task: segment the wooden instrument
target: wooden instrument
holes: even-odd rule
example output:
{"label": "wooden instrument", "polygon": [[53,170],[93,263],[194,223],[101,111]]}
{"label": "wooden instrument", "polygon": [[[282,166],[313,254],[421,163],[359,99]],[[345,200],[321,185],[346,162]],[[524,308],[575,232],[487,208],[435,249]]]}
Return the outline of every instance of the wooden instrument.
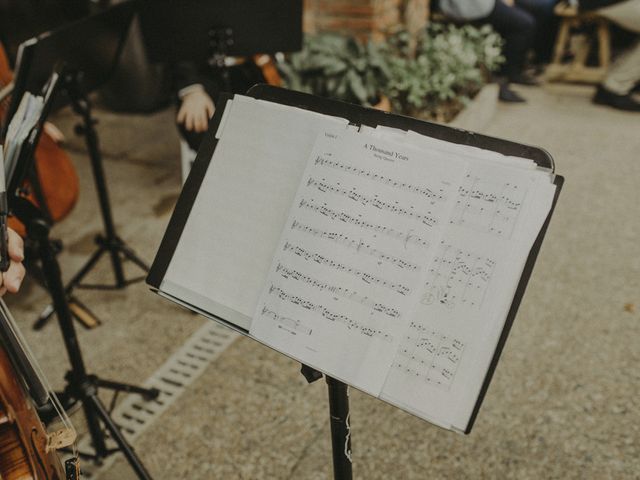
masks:
{"label": "wooden instrument", "polygon": [[[65,151],[61,149],[53,139],[44,131],[41,136],[35,155],[35,167],[32,175],[22,185],[23,194],[35,205],[40,207],[53,223],[59,221],[69,214],[78,199],[79,191],[79,180],[72,163]],[[0,90],[9,92],[13,76],[4,49],[0,48]],[[17,218],[11,217],[8,225],[24,237],[26,233],[25,228]],[[10,97],[6,95],[0,101],[0,120],[4,117],[9,107]]]}
{"label": "wooden instrument", "polygon": [[[32,400],[24,388],[22,378],[15,367],[19,363],[15,349],[14,338],[20,345],[22,340],[3,301],[0,298],[0,324],[2,343],[0,350],[0,479],[5,480],[60,480],[78,478],[79,470],[76,463],[75,472],[71,468],[71,474],[66,474],[55,450],[75,443],[75,430],[71,427],[63,411],[58,410],[66,427],[49,434],[41,421]],[[21,350],[23,357],[31,360],[27,349]],[[56,402],[55,394],[49,392],[49,401]]]}

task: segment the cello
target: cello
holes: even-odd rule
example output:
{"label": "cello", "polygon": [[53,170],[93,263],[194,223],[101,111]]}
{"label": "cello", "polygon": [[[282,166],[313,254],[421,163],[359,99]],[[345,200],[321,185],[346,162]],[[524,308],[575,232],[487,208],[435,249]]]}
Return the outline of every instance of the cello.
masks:
{"label": "cello", "polygon": [[[76,457],[66,462],[65,470],[55,450],[75,444],[76,434],[53,392],[47,384],[24,342],[4,301],[0,300],[0,479],[8,480],[77,480],[80,474]],[[49,433],[38,415],[35,400],[31,397],[30,392],[36,392],[40,405],[50,404],[60,417],[64,428]],[[25,380],[30,376],[24,373],[33,373],[36,379],[32,384],[31,391],[27,391],[24,385],[29,385]]]}
{"label": "cello", "polygon": [[[20,189],[23,196],[27,197],[30,202],[40,207],[50,221],[55,222],[59,221],[66,217],[74,207],[79,195],[79,180],[69,156],[59,146],[47,132],[43,131],[35,152],[35,167]],[[5,51],[0,46],[0,91],[10,92],[13,77]],[[15,217],[11,217],[8,225],[24,238],[26,233],[24,225]],[[10,97],[7,93],[0,100],[0,120],[4,117],[9,107]]]}

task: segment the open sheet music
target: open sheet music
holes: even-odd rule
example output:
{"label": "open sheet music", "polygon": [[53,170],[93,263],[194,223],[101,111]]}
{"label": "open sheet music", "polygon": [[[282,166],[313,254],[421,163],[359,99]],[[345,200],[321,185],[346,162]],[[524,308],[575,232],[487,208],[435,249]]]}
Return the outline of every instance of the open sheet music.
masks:
{"label": "open sheet music", "polygon": [[445,428],[465,431],[477,401],[530,250],[552,206],[555,190],[552,172],[538,168],[533,161],[438,140],[409,131],[355,126],[341,118],[237,95],[227,105],[216,133],[218,143],[159,289],[160,293],[206,314],[222,318],[248,332],[255,339],[291,357]]}

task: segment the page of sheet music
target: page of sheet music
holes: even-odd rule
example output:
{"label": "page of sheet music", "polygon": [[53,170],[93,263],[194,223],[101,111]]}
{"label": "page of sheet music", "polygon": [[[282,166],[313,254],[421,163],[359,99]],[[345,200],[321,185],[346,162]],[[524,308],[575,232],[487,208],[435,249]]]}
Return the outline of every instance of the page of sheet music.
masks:
{"label": "page of sheet music", "polygon": [[250,330],[252,336],[308,365],[324,370],[374,395],[378,395],[408,321],[409,310],[414,302],[428,261],[438,244],[442,230],[453,208],[459,183],[467,168],[466,162],[440,160],[411,147],[352,131],[325,131],[320,135],[311,155],[291,210]]}
{"label": "page of sheet music", "polygon": [[161,287],[164,292],[212,314],[217,315],[248,330],[281,232],[309,155],[319,132],[327,128],[346,128],[348,122],[342,119],[237,95],[227,105],[223,119],[216,133],[220,139]]}
{"label": "page of sheet music", "polygon": [[[521,168],[507,168],[499,161],[473,161],[459,188],[456,203],[444,234],[429,268],[420,293],[420,299],[403,336],[399,349],[380,397],[447,428],[455,427],[462,430],[466,427],[476,401],[531,246],[549,210],[554,190],[547,173],[532,171],[525,163]],[[459,158],[459,152],[450,156]]]}

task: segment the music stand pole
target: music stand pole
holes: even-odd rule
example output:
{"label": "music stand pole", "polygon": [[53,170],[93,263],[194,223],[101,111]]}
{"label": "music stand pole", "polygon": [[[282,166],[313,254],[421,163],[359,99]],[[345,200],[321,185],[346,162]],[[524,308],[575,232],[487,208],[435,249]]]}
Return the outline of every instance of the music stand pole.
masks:
{"label": "music stand pole", "polygon": [[[331,377],[325,375],[328,390],[332,447],[333,466],[334,476],[334,480],[352,480],[352,469],[350,419],[348,386],[342,382]],[[308,366],[303,364],[301,370],[301,372],[309,384],[322,378],[322,373]]]}
{"label": "music stand pole", "polygon": [[[63,395],[63,404],[66,408],[81,401],[95,453],[94,455],[83,453],[82,456],[90,458],[97,462],[118,451],[122,452],[139,479],[148,480],[152,478],[134,451],[111,418],[109,413],[98,397],[99,388],[113,389],[116,393],[123,391],[138,393],[149,399],[156,398],[159,394],[158,389],[147,389],[122,383],[103,380],[87,373],[68,303],[65,288],[62,282],[60,268],[49,235],[51,227],[42,217],[38,209],[23,199],[17,199],[13,211],[27,227],[27,235],[36,243],[38,253],[59,323],[71,367],[65,378],[67,382]],[[106,444],[106,435],[102,428],[101,422],[117,445],[117,449],[109,449]]]}
{"label": "music stand pole", "polygon": [[[76,132],[84,136],[91,163],[104,229],[104,235],[98,234],[94,239],[98,247],[84,265],[71,279],[65,287],[66,296],[70,296],[74,288],[106,289],[121,289],[132,283],[144,280],[144,275],[129,280],[125,278],[122,262],[123,258],[129,260],[146,272],[150,269],[142,259],[118,237],[114,223],[103,165],[102,157],[100,153],[98,136],[94,126],[98,122],[91,115],[91,105],[87,97],[82,92],[78,80],[79,72],[72,72],[65,75],[62,88],[66,90],[71,100],[73,111],[81,117],[81,124],[76,126]],[[105,253],[109,253],[115,279],[115,285],[89,285],[80,283]],[[42,329],[54,312],[54,306],[50,305],[45,308],[32,327],[36,330]]]}

